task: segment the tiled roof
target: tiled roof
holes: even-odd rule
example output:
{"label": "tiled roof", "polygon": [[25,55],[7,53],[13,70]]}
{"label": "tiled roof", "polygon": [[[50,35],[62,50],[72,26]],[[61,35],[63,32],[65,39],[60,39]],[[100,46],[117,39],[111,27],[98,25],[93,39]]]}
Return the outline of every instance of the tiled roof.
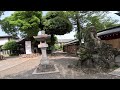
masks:
{"label": "tiled roof", "polygon": [[73,39],[75,40],[72,40],[68,42],[67,41],[64,45],[72,44],[78,42],[80,40],[76,39]]}
{"label": "tiled roof", "polygon": [[58,39],[58,43],[65,43],[70,41],[74,39]]}
{"label": "tiled roof", "polygon": [[97,37],[98,36],[109,34],[117,32],[120,32],[120,26],[116,26],[116,27],[109,28],[101,31],[97,33]]}
{"label": "tiled roof", "polygon": [[113,29],[120,28],[120,26],[116,26],[114,27],[108,28],[97,32],[97,33],[110,30]]}

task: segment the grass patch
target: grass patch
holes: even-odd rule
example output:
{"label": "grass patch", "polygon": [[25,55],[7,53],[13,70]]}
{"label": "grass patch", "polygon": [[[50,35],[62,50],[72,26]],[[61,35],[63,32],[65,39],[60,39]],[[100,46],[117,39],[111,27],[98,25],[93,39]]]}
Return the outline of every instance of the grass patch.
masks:
{"label": "grass patch", "polygon": [[116,69],[120,67],[119,65],[118,67],[117,63],[112,69]]}

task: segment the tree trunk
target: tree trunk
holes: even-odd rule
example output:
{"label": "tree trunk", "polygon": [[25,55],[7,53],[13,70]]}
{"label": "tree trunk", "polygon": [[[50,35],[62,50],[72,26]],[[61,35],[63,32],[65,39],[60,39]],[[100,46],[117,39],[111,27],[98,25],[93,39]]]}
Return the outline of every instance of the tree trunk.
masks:
{"label": "tree trunk", "polygon": [[79,43],[80,46],[81,44],[81,35],[80,28],[79,15],[78,14],[80,13],[76,12],[76,19],[77,27],[77,31]]}
{"label": "tree trunk", "polygon": [[54,44],[54,34],[51,34],[51,53],[52,55]]}

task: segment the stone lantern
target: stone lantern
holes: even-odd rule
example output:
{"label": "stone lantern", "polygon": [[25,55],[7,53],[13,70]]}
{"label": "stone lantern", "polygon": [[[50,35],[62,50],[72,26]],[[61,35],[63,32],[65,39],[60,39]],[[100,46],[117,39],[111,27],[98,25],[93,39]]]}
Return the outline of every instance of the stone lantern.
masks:
{"label": "stone lantern", "polygon": [[48,44],[46,42],[47,39],[51,37],[51,35],[49,35],[45,34],[45,31],[41,31],[41,35],[39,31],[38,36],[34,36],[34,38],[38,41],[40,41],[40,45],[39,43],[38,48],[41,48],[42,56],[41,61],[40,59],[40,63],[37,68],[38,69],[34,69],[36,70],[32,73],[34,74],[42,74],[49,73],[58,72],[58,71],[57,67],[53,64],[50,63],[48,58],[47,55],[46,50],[48,46]]}
{"label": "stone lantern", "polygon": [[34,36],[35,39],[41,42],[40,43],[38,46],[38,48],[41,48],[42,56],[42,60],[41,58],[40,64],[44,65],[42,64],[46,65],[49,64],[49,58],[48,60],[46,50],[48,46],[48,44],[46,42],[47,39],[50,38],[50,35],[45,34],[45,31],[41,31],[41,36],[38,32],[38,36]]}

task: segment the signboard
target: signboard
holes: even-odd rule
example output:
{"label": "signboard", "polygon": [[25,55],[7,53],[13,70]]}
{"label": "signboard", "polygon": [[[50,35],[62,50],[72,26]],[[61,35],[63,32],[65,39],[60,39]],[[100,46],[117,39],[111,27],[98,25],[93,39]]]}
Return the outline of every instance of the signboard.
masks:
{"label": "signboard", "polygon": [[32,54],[31,47],[31,41],[25,41],[25,44],[26,54]]}

